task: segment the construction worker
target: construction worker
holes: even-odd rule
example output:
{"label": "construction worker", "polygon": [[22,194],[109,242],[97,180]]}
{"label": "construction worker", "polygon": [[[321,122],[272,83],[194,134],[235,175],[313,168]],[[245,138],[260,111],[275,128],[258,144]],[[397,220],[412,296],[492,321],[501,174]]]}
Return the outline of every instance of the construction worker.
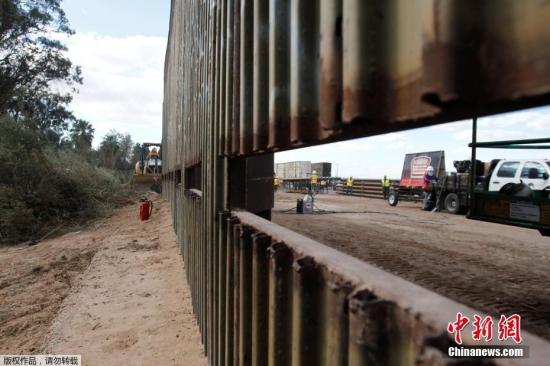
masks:
{"label": "construction worker", "polygon": [[318,178],[317,173],[315,170],[313,170],[310,177],[310,189],[314,195],[318,191],[317,186]]}
{"label": "construction worker", "polygon": [[438,179],[436,175],[432,166],[430,166],[426,169],[426,173],[424,175],[423,188],[424,192],[423,203],[423,210],[430,210],[432,194],[433,192],[433,185]]}
{"label": "construction worker", "polygon": [[384,200],[386,200],[389,194],[390,188],[390,181],[385,174],[383,178],[381,181],[381,185],[383,190],[383,194]]}
{"label": "construction worker", "polygon": [[346,194],[348,195],[352,195],[353,185],[353,177],[351,176],[347,179],[346,186]]}

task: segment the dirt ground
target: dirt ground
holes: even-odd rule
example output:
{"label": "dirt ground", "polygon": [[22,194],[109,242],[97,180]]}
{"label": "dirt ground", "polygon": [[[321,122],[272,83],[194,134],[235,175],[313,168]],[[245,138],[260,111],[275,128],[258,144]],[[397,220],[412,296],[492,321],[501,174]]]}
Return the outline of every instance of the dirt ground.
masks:
{"label": "dirt ground", "polygon": [[155,208],[152,219],[142,224],[137,218],[137,206],[129,206],[119,210],[110,218],[93,223],[87,229],[42,242],[35,246],[0,247],[0,354],[34,354],[38,353],[81,354],[84,365],[206,365],[197,325],[192,310],[189,290],[184,278],[183,267],[172,229],[168,204],[154,195]]}
{"label": "dirt ground", "polygon": [[291,208],[295,207],[296,199],[304,196],[299,194],[277,193],[272,218],[274,222],[361,259],[464,304],[494,315],[517,313],[522,315],[522,328],[550,340],[550,237],[542,237],[538,231],[471,220],[462,216],[421,211],[419,203],[402,202],[396,207],[390,207],[384,200],[344,196],[335,194],[316,195],[315,207],[329,211],[348,212],[307,215],[296,215]]}

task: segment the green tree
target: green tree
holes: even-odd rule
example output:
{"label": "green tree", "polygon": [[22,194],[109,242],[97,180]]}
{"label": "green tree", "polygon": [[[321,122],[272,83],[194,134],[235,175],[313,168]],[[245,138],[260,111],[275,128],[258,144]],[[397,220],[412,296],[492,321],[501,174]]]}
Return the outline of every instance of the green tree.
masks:
{"label": "green tree", "polygon": [[85,155],[89,153],[91,149],[95,130],[89,122],[79,119],[74,122],[71,127],[70,131],[70,135],[71,143],[74,149],[78,152]]}
{"label": "green tree", "polygon": [[101,165],[110,169],[114,169],[122,171],[130,170],[133,168],[131,164],[133,142],[129,134],[122,134],[114,130],[110,130],[103,138],[99,148],[99,153]]}
{"label": "green tree", "polygon": [[[68,108],[77,85],[82,83],[81,71],[79,67],[73,65],[66,55],[67,48],[59,39],[58,34],[70,35],[74,33],[61,7],[61,0],[0,0],[0,114],[10,116],[18,121],[25,120],[33,121],[41,134],[54,142],[59,143],[64,132],[68,129],[70,122],[77,120]],[[64,86],[68,92],[64,93],[53,91],[50,86],[54,83]]]}
{"label": "green tree", "polygon": [[102,141],[100,144],[99,152],[102,165],[110,169],[113,169],[115,165],[116,155],[118,154],[120,147],[119,141],[121,135],[117,132],[112,130],[104,136]]}
{"label": "green tree", "polygon": [[119,145],[120,147],[115,164],[116,164],[115,169],[120,170],[128,170],[132,169],[131,162],[133,143],[131,136],[128,134],[120,136]]}

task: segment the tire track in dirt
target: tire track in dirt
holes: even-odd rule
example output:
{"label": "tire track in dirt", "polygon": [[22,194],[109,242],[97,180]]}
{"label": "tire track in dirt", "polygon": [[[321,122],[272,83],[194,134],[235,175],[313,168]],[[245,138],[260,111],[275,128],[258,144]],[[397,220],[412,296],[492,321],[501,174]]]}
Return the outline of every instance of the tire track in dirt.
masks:
{"label": "tire track in dirt", "polygon": [[[362,199],[363,204],[382,213],[315,215],[302,215],[286,214],[276,211],[272,214],[274,222],[363,260],[464,304],[493,315],[517,313],[522,315],[522,326],[531,332],[550,340],[550,274],[547,268],[550,240],[526,229],[505,227],[501,225],[482,223],[443,213],[429,213],[386,206],[381,200]],[[357,205],[359,200],[341,196],[317,196],[317,202],[328,201],[332,207],[339,207],[343,211]]]}

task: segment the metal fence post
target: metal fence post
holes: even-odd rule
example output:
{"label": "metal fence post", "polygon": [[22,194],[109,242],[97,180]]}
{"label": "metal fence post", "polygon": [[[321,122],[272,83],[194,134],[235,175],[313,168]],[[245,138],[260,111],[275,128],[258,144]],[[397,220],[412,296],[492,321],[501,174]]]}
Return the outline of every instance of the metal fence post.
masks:
{"label": "metal fence post", "polygon": [[292,341],[292,266],[293,255],[291,251],[284,243],[280,242],[272,245],[269,249],[269,321],[268,330],[269,334],[268,343],[268,366],[289,365],[291,361]]}

